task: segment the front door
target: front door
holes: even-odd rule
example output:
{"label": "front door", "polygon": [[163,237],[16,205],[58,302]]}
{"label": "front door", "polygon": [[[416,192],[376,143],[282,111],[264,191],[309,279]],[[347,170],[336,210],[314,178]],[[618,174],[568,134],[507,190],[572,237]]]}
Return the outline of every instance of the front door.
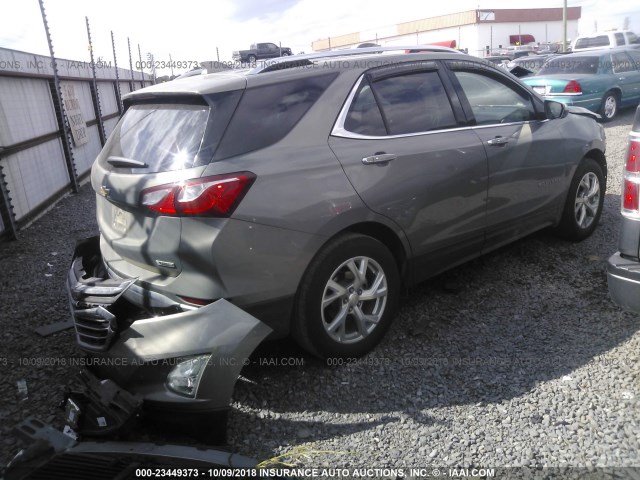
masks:
{"label": "front door", "polygon": [[488,159],[489,178],[487,208],[487,227],[486,246],[491,249],[536,230],[555,221],[562,206],[574,159],[566,158],[567,144],[572,142],[571,138],[563,138],[558,129],[562,127],[559,121],[547,120],[541,112],[537,112],[530,93],[521,85],[506,76],[487,68],[475,67],[469,62],[451,62],[451,72],[463,105],[469,117],[475,119],[473,130],[484,146]]}
{"label": "front door", "polygon": [[487,161],[484,149],[476,134],[470,128],[463,128],[442,82],[438,63],[422,62],[418,65],[382,67],[363,76],[329,140],[329,144],[339,160],[355,189],[370,209],[395,221],[406,233],[418,263],[416,270],[418,279],[427,277],[479,253],[483,243],[487,189]]}

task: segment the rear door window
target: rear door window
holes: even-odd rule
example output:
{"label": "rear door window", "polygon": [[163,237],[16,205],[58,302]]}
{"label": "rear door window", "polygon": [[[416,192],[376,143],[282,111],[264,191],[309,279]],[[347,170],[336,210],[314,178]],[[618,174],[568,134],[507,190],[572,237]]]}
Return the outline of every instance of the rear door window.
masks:
{"label": "rear door window", "polygon": [[640,51],[630,50],[626,53],[631,57],[633,65],[633,66],[635,70],[640,70]]}
{"label": "rear door window", "polygon": [[364,78],[356,94],[345,119],[344,128],[351,132],[363,135],[372,136],[383,136],[387,135],[387,131],[382,116],[371,87],[367,80]]}
{"label": "rear door window", "polygon": [[344,129],[350,132],[370,136],[403,135],[457,127],[457,121],[449,98],[437,71],[433,70],[424,71],[410,65],[397,67],[405,70],[397,74],[387,68],[372,72],[364,77],[348,110],[344,124]]}
{"label": "rear door window", "polygon": [[383,116],[389,134],[394,135],[416,133],[455,127],[457,123],[451,104],[437,71],[424,71],[386,78],[373,82],[373,89],[379,100]]}
{"label": "rear door window", "polygon": [[635,71],[636,69],[635,62],[632,62],[631,58],[627,54],[623,52],[619,52],[612,55],[612,64],[614,73],[619,73]]}

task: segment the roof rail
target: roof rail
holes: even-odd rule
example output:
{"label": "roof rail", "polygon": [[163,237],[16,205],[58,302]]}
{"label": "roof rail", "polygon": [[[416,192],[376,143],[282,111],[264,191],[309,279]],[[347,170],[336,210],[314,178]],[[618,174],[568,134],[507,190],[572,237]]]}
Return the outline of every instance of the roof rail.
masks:
{"label": "roof rail", "polygon": [[411,45],[409,46],[375,47],[355,48],[314,53],[310,54],[286,56],[257,62],[255,67],[250,69],[246,74],[249,75],[302,66],[311,65],[314,60],[319,60],[327,58],[361,55],[388,52],[409,52],[413,53],[426,52],[463,53],[459,51],[448,47],[429,45]]}

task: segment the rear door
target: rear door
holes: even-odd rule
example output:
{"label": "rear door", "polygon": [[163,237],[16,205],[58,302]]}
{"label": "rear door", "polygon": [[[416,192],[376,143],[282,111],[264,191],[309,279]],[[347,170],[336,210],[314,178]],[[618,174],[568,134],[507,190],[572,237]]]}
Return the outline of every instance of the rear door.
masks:
{"label": "rear door", "polygon": [[568,176],[576,159],[566,159],[566,144],[572,142],[570,138],[563,138],[558,122],[547,120],[535,104],[530,92],[514,80],[494,70],[472,62],[449,62],[452,79],[468,118],[472,119],[474,125],[472,129],[484,146],[488,159],[489,178],[487,208],[487,227],[486,244],[490,249],[554,222],[564,199]]}
{"label": "rear door", "polygon": [[258,46],[258,54],[261,59],[279,57],[279,47],[273,43],[259,43]]}
{"label": "rear door", "polygon": [[632,51],[622,51],[611,54],[611,61],[613,72],[616,77],[616,81],[622,90],[621,101],[622,105],[637,104],[640,97],[640,52]]}
{"label": "rear door", "polygon": [[370,209],[395,221],[406,233],[416,258],[420,260],[416,271],[419,278],[430,276],[481,251],[485,224],[485,203],[487,195],[487,160],[483,146],[473,131],[464,127],[461,108],[448,84],[443,83],[439,64],[435,62],[409,62],[371,70],[364,75],[354,89],[340,115],[329,142],[355,189]]}

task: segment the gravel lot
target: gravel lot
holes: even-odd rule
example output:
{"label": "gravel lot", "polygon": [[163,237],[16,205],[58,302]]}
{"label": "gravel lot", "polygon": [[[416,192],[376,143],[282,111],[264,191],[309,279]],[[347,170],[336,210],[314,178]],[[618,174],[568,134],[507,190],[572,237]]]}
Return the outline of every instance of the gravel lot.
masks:
{"label": "gravel lot", "polygon": [[[628,110],[606,127],[609,180],[601,224],[592,237],[579,244],[566,243],[543,231],[423,284],[411,292],[386,338],[376,350],[364,358],[334,366],[308,357],[286,341],[264,345],[237,385],[229,425],[229,449],[261,460],[287,453],[289,462],[310,467],[515,466],[640,466],[640,319],[615,307],[607,295],[606,258],[615,251],[618,232],[621,173],[626,138],[634,113]],[[19,241],[0,244],[0,339],[0,466],[6,463],[21,446],[10,434],[13,425],[33,414],[62,429],[62,414],[57,405],[74,370],[68,360],[78,354],[71,329],[43,339],[32,331],[41,325],[68,319],[64,280],[75,241],[95,233],[93,194],[86,184],[79,194],[68,196],[21,234]],[[22,399],[16,383],[23,378],[28,384],[28,399]],[[24,365],[38,358],[42,366]]]}

